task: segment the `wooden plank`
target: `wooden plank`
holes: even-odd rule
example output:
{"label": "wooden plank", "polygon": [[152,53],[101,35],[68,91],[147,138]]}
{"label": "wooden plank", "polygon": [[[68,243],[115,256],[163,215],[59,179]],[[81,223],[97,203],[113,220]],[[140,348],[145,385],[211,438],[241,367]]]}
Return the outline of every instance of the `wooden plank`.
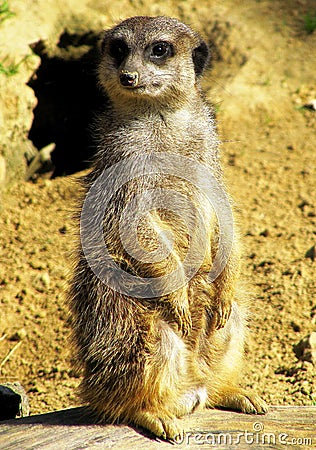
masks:
{"label": "wooden plank", "polygon": [[[316,448],[316,407],[280,407],[270,407],[269,413],[264,416],[247,415],[229,411],[209,410],[199,411],[181,420],[186,431],[182,444],[175,444],[173,448],[177,447],[191,449],[205,448],[254,449],[309,449]],[[0,450],[7,450],[96,450],[112,448],[125,449],[172,449],[172,444],[155,439],[147,432],[130,426],[122,425],[97,425],[93,424],[85,408],[81,407],[18,419],[0,422]]]}

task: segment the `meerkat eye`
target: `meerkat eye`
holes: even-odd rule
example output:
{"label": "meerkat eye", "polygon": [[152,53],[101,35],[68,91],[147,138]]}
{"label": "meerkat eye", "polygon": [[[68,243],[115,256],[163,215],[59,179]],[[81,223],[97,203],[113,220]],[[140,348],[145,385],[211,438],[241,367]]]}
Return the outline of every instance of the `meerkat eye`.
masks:
{"label": "meerkat eye", "polygon": [[124,40],[120,39],[114,39],[110,44],[109,48],[109,52],[110,56],[114,58],[119,65],[125,58],[128,55],[129,51],[128,47]]}
{"label": "meerkat eye", "polygon": [[153,45],[151,49],[151,54],[150,56],[155,59],[164,59],[170,56],[173,56],[174,52],[172,45],[166,42],[158,42]]}

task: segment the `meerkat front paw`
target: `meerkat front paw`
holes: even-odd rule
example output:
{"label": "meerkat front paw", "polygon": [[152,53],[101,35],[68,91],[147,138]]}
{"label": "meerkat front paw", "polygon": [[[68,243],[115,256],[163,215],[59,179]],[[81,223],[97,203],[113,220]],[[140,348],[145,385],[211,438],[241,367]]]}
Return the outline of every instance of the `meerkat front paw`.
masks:
{"label": "meerkat front paw", "polygon": [[148,430],[156,436],[163,439],[177,442],[181,440],[183,435],[183,431],[180,426],[176,418],[167,416],[162,414],[155,414],[148,411],[141,411],[136,414],[133,421],[136,425],[140,426]]}
{"label": "meerkat front paw", "polygon": [[218,329],[223,328],[226,324],[230,316],[232,307],[232,303],[230,299],[226,301],[221,299],[219,303],[215,306],[214,305],[210,306],[209,305],[206,309],[207,314],[211,321],[214,328],[214,329]]}
{"label": "meerkat front paw", "polygon": [[[169,307],[168,314],[171,320],[172,320],[177,324],[178,330],[182,336],[187,336],[190,334],[192,327],[192,321],[189,306],[187,292],[184,290],[171,292],[167,298],[168,309]],[[166,302],[164,299],[164,310]]]}
{"label": "meerkat front paw", "polygon": [[188,307],[184,307],[181,305],[175,305],[174,312],[175,321],[176,321],[178,328],[179,332],[184,336],[188,336],[190,334],[192,327],[192,321],[190,312]]}

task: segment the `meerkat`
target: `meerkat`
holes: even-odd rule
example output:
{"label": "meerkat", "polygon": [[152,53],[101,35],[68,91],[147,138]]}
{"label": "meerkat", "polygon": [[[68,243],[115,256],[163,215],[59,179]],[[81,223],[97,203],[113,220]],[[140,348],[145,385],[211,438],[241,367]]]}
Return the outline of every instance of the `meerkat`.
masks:
{"label": "meerkat", "polygon": [[[99,250],[95,248],[95,261],[101,272],[96,274],[81,244],[78,249],[69,298],[73,329],[73,339],[78,353],[78,366],[83,369],[81,395],[99,421],[115,423],[121,422],[143,427],[162,439],[177,440],[182,434],[180,418],[199,408],[221,407],[256,414],[264,414],[268,407],[260,397],[241,388],[238,381],[243,363],[244,343],[247,330],[247,302],[237,288],[240,254],[235,230],[230,252],[223,270],[211,282],[209,276],[219,244],[219,227],[213,209],[191,182],[172,173],[158,174],[150,165],[158,161],[152,155],[177,155],[185,160],[181,170],[198,183],[200,175],[191,161],[201,164],[214,176],[220,188],[225,190],[219,158],[219,144],[213,111],[205,102],[200,85],[201,76],[209,59],[208,46],[196,32],[176,19],[161,16],[129,18],[105,32],[100,47],[100,61],[98,65],[98,81],[110,100],[107,110],[98,117],[96,127],[98,150],[91,172],[83,179],[84,196],[94,189],[89,211],[89,217],[102,208],[102,233],[107,253],[119,268],[136,279],[159,278],[163,286],[162,295],[135,295],[115,287],[116,272]],[[139,259],[124,247],[120,236],[119,219],[130,201],[137,210],[146,206],[146,196],[140,197],[144,192],[163,192],[172,192],[176,191],[189,200],[201,213],[206,223],[205,235],[201,240],[196,227],[196,209],[180,205],[181,216],[158,202],[158,207],[150,206],[146,214],[141,216],[137,229],[137,244],[134,235],[129,239],[128,224],[125,236],[129,249],[139,245],[149,255],[156,251],[162,240],[169,253],[165,258]],[[105,202],[108,178],[102,181],[102,173],[136,155],[139,176],[129,180]],[[204,247],[198,269],[191,277],[185,278],[183,261],[193,239],[198,245],[196,255]],[[169,289],[167,275],[175,271],[187,281]],[[81,221],[80,234],[93,238],[93,222]],[[175,237],[171,246],[168,231]]]}

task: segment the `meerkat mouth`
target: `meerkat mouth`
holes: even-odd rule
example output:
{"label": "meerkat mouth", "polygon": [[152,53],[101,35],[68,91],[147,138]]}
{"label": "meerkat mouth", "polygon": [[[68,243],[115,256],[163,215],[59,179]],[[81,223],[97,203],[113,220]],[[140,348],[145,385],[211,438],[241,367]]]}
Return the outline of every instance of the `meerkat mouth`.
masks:
{"label": "meerkat mouth", "polygon": [[138,90],[145,89],[145,86],[143,85],[137,85],[135,86],[121,86],[125,89],[129,91],[133,91]]}
{"label": "meerkat mouth", "polygon": [[120,86],[122,87],[124,92],[129,93],[132,95],[137,95],[137,94],[141,95],[145,93],[146,91],[146,86],[144,85],[138,85],[136,86],[128,86],[130,87]]}

